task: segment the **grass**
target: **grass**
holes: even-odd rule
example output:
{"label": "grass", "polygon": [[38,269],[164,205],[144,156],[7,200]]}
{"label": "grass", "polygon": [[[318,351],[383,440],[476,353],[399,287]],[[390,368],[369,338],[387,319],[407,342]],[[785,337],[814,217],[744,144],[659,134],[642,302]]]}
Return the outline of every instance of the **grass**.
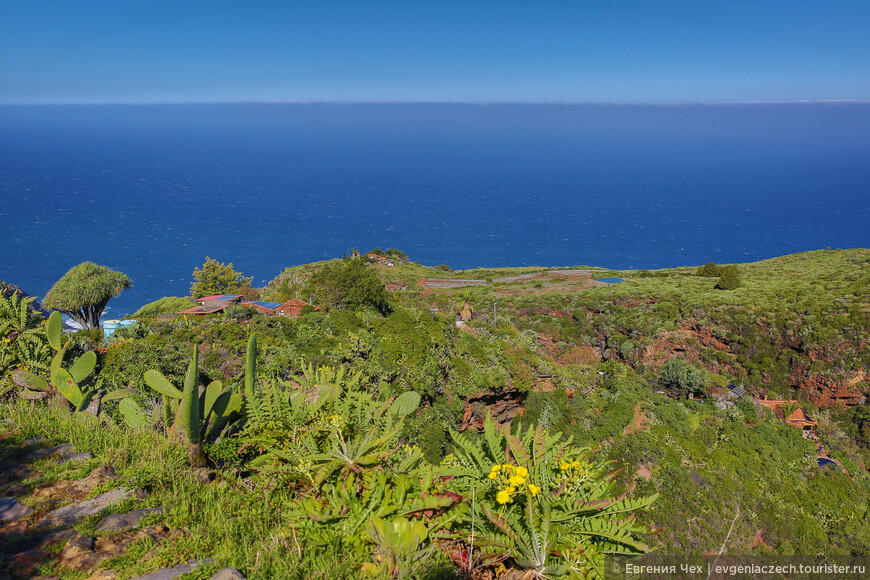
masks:
{"label": "grass", "polygon": [[[150,496],[144,501],[123,503],[105,513],[118,513],[136,508],[164,505],[164,514],[150,517],[149,524],[161,523],[175,532],[170,538],[159,544],[144,539],[131,547],[126,554],[104,563],[100,568],[113,568],[124,579],[195,559],[213,558],[217,567],[237,567],[249,578],[333,577],[332,570],[349,572],[349,566],[338,553],[323,561],[311,559],[303,553],[285,549],[287,540],[276,536],[273,531],[283,525],[280,509],[260,493],[251,493],[245,481],[229,473],[221,473],[216,481],[209,484],[200,483],[187,466],[186,449],[154,431],[140,430],[133,434],[125,428],[106,422],[98,424],[67,415],[57,410],[22,401],[1,405],[0,414],[13,420],[18,441],[38,435],[46,435],[50,440],[71,442],[77,450],[93,452],[100,462],[111,465],[121,477],[121,482],[148,490]],[[41,481],[68,475],[80,476],[83,470],[60,470],[45,463],[46,472],[40,477]],[[91,533],[100,516],[96,516],[79,523],[75,528],[82,533]]]}

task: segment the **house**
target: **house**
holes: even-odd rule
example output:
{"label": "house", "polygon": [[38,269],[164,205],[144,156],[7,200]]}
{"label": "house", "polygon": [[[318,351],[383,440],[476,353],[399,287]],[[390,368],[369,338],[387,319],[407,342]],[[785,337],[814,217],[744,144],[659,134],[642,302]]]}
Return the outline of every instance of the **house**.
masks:
{"label": "house", "polygon": [[375,261],[388,266],[394,266],[393,262],[389,258],[373,253],[367,253],[366,258],[370,261]]}
{"label": "house", "polygon": [[203,297],[195,299],[198,304],[198,306],[177,312],[180,314],[184,314],[203,315],[210,314],[222,311],[231,304],[238,303],[241,299],[243,295],[228,295],[222,294]]}
{"label": "house", "polygon": [[242,301],[241,305],[251,308],[257,311],[261,314],[267,315],[271,315],[275,314],[275,309],[282,304],[275,302],[253,301]]}
{"label": "house", "polygon": [[811,439],[816,439],[817,435],[816,430],[819,425],[819,423],[815,421],[801,408],[797,408],[786,420],[787,424],[801,428],[804,438]]}
{"label": "house", "polygon": [[[811,439],[817,439],[816,429],[819,424],[810,417],[801,407],[797,407],[788,417],[785,417],[785,423],[792,426],[799,427],[802,431],[804,438]],[[761,399],[756,402],[769,408],[775,412],[779,408],[787,404],[792,405],[797,405],[800,403],[795,400],[775,400]]]}
{"label": "house", "polygon": [[[299,316],[301,313],[303,308],[310,305],[304,301],[293,298],[277,306],[272,310],[275,314],[291,316]],[[318,306],[312,306],[316,312],[322,309]]]}

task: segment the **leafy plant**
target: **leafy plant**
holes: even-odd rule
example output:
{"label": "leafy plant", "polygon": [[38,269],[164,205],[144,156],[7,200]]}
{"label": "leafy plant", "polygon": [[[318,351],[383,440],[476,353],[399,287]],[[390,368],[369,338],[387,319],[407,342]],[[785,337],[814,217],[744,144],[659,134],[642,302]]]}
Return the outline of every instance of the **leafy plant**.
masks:
{"label": "leafy plant", "polygon": [[445,462],[447,472],[455,476],[454,487],[468,497],[475,497],[483,517],[476,518],[475,537],[463,539],[483,553],[511,558],[517,566],[531,570],[539,577],[572,573],[592,578],[603,578],[604,554],[634,554],[646,552],[649,548],[636,537],[648,530],[634,521],[635,513],[650,506],[658,496],[636,499],[614,495],[615,472],[611,470],[612,462],[598,460],[590,448],[574,448],[571,437],[563,440],[560,434],[549,435],[543,428],[530,428],[517,436],[510,434],[510,426],[498,427],[489,415],[484,424],[483,438],[474,438],[467,434],[450,431],[456,447],[455,455]]}
{"label": "leafy plant", "polygon": [[10,296],[0,295],[0,378],[5,377],[15,369],[46,369],[52,355],[45,334],[45,329],[40,317],[35,316],[31,310],[30,305],[35,299],[31,297],[20,297],[17,291]]}
{"label": "leafy plant", "polygon": [[[240,418],[243,407],[242,396],[224,390],[222,381],[213,381],[202,389],[199,384],[198,349],[194,346],[192,359],[183,382],[183,390],[179,390],[159,371],[152,369],[146,371],[144,377],[146,384],[163,397],[164,420],[167,427],[183,429],[183,436],[188,445],[188,455],[192,467],[201,467],[205,465],[205,456],[202,450],[202,442],[212,434],[218,432],[230,423]],[[141,414],[127,402],[126,411],[122,406],[121,410],[129,424],[141,423]]]}
{"label": "leafy plant", "polygon": [[16,371],[14,381],[25,389],[25,394],[36,392],[50,392],[52,387],[70,403],[76,412],[81,412],[87,409],[98,390],[89,386],[97,361],[96,352],[88,351],[71,361],[68,368],[64,368],[69,345],[62,343],[62,318],[60,312],[54,311],[45,322],[45,336],[49,347],[55,351],[48,369],[48,378],[29,370],[23,369]]}

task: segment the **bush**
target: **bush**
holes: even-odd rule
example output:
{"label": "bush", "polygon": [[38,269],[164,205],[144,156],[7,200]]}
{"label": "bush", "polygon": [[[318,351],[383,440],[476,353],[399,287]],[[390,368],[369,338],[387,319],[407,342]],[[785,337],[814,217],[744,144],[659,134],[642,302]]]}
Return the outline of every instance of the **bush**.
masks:
{"label": "bush", "polygon": [[720,274],[720,277],[718,282],[716,288],[724,290],[732,290],[741,286],[741,278],[737,266],[732,265],[722,267]]}
{"label": "bush", "polygon": [[711,261],[700,267],[696,271],[696,275],[703,277],[715,277],[720,276],[720,267]]}
{"label": "bush", "polygon": [[677,390],[687,394],[698,392],[703,392],[707,382],[707,372],[686,363],[685,361],[677,359],[673,359],[663,364],[660,368],[659,384],[667,388]]}
{"label": "bush", "polygon": [[387,293],[383,284],[373,269],[369,268],[366,262],[361,259],[348,259],[327,264],[309,278],[307,289],[309,294],[313,296],[318,303],[334,308],[349,307],[353,308],[372,307],[376,309],[382,314],[389,314],[390,308]]}
{"label": "bush", "polygon": [[180,311],[190,308],[197,304],[193,301],[184,297],[164,297],[143,306],[132,315],[134,318],[151,317],[171,316],[176,314]]}

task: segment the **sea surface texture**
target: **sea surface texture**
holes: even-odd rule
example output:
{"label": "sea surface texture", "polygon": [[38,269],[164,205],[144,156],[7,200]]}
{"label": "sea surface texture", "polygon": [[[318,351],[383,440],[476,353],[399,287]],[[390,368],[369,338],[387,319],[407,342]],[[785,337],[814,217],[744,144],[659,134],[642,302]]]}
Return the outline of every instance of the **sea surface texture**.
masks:
{"label": "sea surface texture", "polygon": [[870,103],[808,103],[669,106],[376,104],[253,104],[130,106],[0,106],[0,277],[40,296],[72,266],[88,259],[122,271],[132,277],[134,288],[112,301],[110,316],[119,316],[161,296],[188,294],[192,270],[209,256],[230,263],[260,285],[291,265],[340,256],[352,248],[399,247],[421,263],[454,267],[595,265],[621,269],[752,261],[807,249],[870,247]]}

